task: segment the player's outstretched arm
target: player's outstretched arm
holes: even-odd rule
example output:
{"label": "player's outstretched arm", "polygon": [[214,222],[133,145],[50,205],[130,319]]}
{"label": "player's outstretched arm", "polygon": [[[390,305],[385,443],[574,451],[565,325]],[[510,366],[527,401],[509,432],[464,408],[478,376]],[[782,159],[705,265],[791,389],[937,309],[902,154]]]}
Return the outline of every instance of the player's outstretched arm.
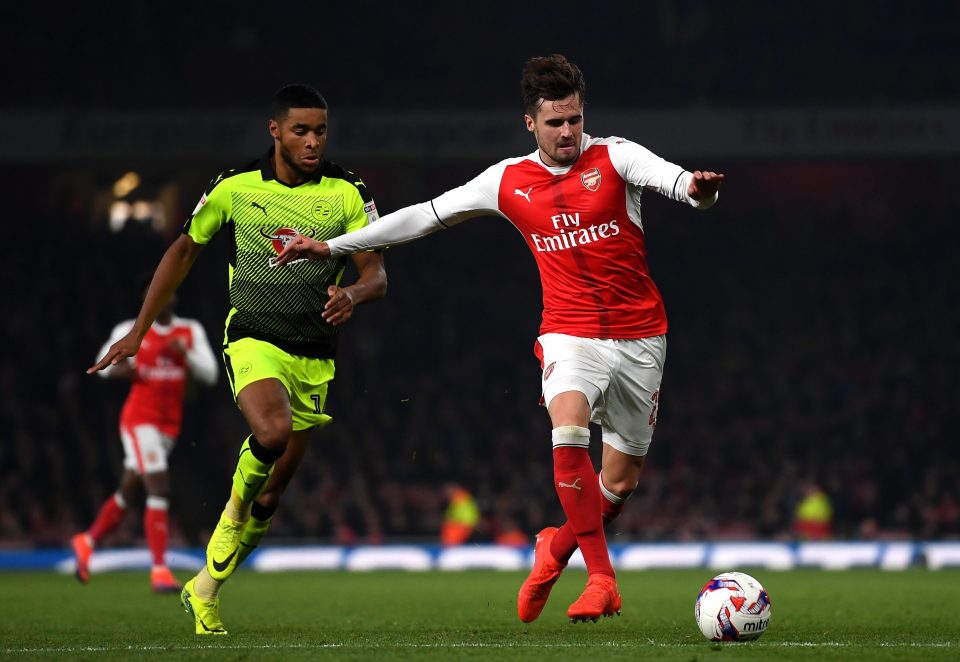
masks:
{"label": "player's outstretched arm", "polygon": [[689,197],[695,200],[701,200],[711,198],[718,192],[721,184],[725,180],[725,175],[709,171],[697,171],[692,172],[693,176],[690,181],[688,188],[688,193]]}
{"label": "player's outstretched arm", "polygon": [[144,336],[173,293],[185,278],[203,247],[187,235],[181,235],[166,251],[155,272],[138,316],[131,330],[123,337],[112,345],[101,359],[87,370],[87,374],[92,374],[105,368],[110,365],[117,365],[122,361],[136,354]]}
{"label": "player's outstretched arm", "polygon": [[282,266],[294,260],[305,258],[315,260],[324,259],[330,256],[330,251],[326,242],[318,241],[302,235],[297,235],[287,243],[278,255],[275,262],[277,266]]}
{"label": "player's outstretched arm", "polygon": [[339,325],[349,320],[356,305],[381,298],[386,295],[387,285],[387,280],[382,253],[359,253],[352,256],[355,265],[359,274],[357,281],[352,285],[342,288],[335,285],[328,287],[329,299],[322,314],[325,320],[334,325]]}
{"label": "player's outstretched arm", "polygon": [[[406,243],[456,224],[476,214],[449,215],[442,220],[438,216],[432,203],[428,202],[409,206],[386,215],[361,229],[334,237],[329,242],[322,242],[298,235],[289,242],[277,257],[276,264],[280,266],[298,259],[323,259],[334,256],[360,253]],[[472,207],[466,206],[470,209],[486,209],[486,207]]]}

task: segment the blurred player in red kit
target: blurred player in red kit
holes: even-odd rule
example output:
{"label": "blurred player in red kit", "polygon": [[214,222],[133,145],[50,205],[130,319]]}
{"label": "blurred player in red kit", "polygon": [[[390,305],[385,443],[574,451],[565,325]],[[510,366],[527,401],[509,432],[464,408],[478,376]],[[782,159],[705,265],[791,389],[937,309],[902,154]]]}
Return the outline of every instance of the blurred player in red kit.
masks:
{"label": "blurred player in red kit", "polygon": [[[566,611],[570,621],[579,622],[620,613],[621,599],[605,541],[604,525],[619,515],[628,497],[635,491],[655,427],[666,349],[667,322],[662,298],[650,275],[640,211],[640,196],[646,189],[703,210],[715,203],[724,175],[709,171],[688,171],[659,157],[637,143],[619,137],[597,138],[583,133],[585,81],[579,68],[561,55],[528,59],[520,77],[526,127],[536,140],[537,150],[526,156],[504,159],[465,184],[427,202],[392,212],[366,229],[322,242],[301,235],[289,242],[277,261],[282,265],[301,258],[321,259],[407,242],[478,216],[507,218],[521,233],[539,266],[544,308],[535,352],[542,364],[542,396],[552,422],[554,487],[568,521],[560,527],[545,527],[537,537],[534,566],[518,595],[518,616],[529,623],[539,617],[552,588],[574,551],[580,547],[589,575],[584,592]],[[591,420],[601,425],[603,446],[601,471],[596,475],[588,453]]]}
{"label": "blurred player in red kit", "polygon": [[[217,363],[203,327],[196,320],[177,317],[174,313],[175,300],[171,300],[148,331],[136,356],[99,373],[108,378],[130,379],[132,384],[120,416],[120,434],[125,452],[124,469],[118,490],[106,500],[89,529],[73,536],[71,543],[76,559],[76,576],[81,583],[88,583],[90,575],[89,564],[93,551],[103,538],[119,525],[142,486],[146,493],[144,520],[145,534],[152,558],[151,585],[154,592],[177,592],[182,588],[167,566],[165,558],[168,539],[168,515],[169,483],[167,459],[180,432],[184,397],[189,377],[207,385],[216,384],[218,374]],[[135,320],[129,319],[117,325],[98,355],[102,356],[110,346],[129,331]]]}

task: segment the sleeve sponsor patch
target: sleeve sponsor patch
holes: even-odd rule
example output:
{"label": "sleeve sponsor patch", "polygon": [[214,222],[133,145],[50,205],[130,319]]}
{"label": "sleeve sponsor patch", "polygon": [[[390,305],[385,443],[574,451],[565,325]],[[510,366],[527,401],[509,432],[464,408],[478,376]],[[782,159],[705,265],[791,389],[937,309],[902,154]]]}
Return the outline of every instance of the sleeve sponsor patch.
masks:
{"label": "sleeve sponsor patch", "polygon": [[379,218],[375,203],[372,199],[371,201],[364,204],[364,212],[366,213],[368,220],[368,224],[372,224],[374,222]]}
{"label": "sleeve sponsor patch", "polygon": [[205,192],[201,197],[198,203],[190,216],[195,216],[200,210],[207,202],[207,198]]}

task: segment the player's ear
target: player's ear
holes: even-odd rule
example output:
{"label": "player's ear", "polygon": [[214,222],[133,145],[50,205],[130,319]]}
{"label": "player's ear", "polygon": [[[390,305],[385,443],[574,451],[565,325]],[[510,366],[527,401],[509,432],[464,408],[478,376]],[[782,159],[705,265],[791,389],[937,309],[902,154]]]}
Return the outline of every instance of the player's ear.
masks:
{"label": "player's ear", "polygon": [[279,139],[280,135],[279,124],[273,119],[268,120],[268,129],[271,136],[275,139]]}
{"label": "player's ear", "polygon": [[524,118],[527,129],[530,132],[534,132],[536,127],[534,118],[529,115],[530,114],[525,114]]}

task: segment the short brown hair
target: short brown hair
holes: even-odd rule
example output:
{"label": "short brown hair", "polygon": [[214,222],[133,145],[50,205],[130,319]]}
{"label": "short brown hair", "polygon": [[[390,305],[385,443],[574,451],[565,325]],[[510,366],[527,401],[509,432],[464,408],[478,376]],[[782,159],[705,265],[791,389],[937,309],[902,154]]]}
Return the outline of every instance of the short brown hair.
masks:
{"label": "short brown hair", "polygon": [[581,70],[562,55],[556,54],[547,57],[533,57],[527,60],[523,69],[521,81],[521,91],[525,112],[532,116],[536,115],[542,100],[560,100],[573,94],[577,94],[582,104],[584,100],[585,84]]}

